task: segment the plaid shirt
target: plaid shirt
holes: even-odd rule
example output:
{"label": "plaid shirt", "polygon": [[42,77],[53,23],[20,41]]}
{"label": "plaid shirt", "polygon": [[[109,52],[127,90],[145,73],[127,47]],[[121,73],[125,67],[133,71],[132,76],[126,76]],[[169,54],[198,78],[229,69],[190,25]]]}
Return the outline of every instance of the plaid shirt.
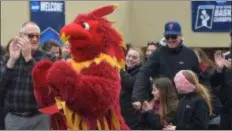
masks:
{"label": "plaid shirt", "polygon": [[[4,104],[4,108],[10,112],[19,112],[17,113],[24,112],[32,112],[37,110],[38,109],[38,105],[36,101],[34,95],[33,90],[32,75],[31,77],[32,70],[37,61],[47,58],[54,60],[51,54],[46,53],[40,50],[37,50],[33,56],[33,59],[26,63],[23,57],[24,56],[20,56],[19,60],[16,62],[14,68],[12,69],[7,68],[5,63],[4,65],[1,69],[0,74],[1,74],[0,81],[0,91],[4,90],[6,91]],[[9,58],[7,58],[6,61],[7,62]]]}

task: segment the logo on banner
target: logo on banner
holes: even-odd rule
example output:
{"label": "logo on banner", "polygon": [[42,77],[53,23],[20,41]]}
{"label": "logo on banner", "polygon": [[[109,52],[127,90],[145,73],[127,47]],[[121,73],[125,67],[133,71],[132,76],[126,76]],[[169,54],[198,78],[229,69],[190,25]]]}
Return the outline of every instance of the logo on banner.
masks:
{"label": "logo on banner", "polygon": [[56,40],[61,46],[63,44],[61,40],[60,41],[60,36],[58,32],[52,28],[50,27],[48,27],[48,28],[41,32],[41,36],[40,41],[41,44],[45,42],[46,40],[51,39]]}
{"label": "logo on banner", "polygon": [[217,5],[199,5],[197,11],[195,26],[195,29],[206,28],[211,29],[213,28],[213,24],[220,23],[225,23],[232,22],[231,13],[231,5],[225,5],[226,2],[217,2]]}
{"label": "logo on banner", "polygon": [[38,12],[40,9],[40,2],[36,1],[32,1],[31,4],[31,11],[34,12]]}
{"label": "logo on banner", "polygon": [[210,29],[212,29],[213,25],[213,19],[214,5],[202,5],[198,6],[197,14],[196,16],[195,29],[198,29],[204,27]]}

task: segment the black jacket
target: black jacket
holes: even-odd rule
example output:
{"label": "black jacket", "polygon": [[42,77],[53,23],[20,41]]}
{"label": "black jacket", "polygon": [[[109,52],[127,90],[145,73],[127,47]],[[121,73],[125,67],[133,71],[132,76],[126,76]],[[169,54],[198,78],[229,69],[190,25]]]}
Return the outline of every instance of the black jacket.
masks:
{"label": "black jacket", "polygon": [[208,105],[207,104],[202,97],[199,96],[194,93],[185,94],[179,102],[177,109],[175,118],[173,122],[173,123],[176,127],[176,130],[206,130],[208,127],[209,118],[210,118]]}
{"label": "black jacket", "polygon": [[[160,117],[157,113],[156,115],[154,110],[149,110],[151,111],[144,112],[142,113],[140,121],[141,129],[144,130],[162,130],[164,127],[165,126],[161,123],[160,118]],[[175,115],[176,111],[171,111],[170,113],[165,116],[165,120],[169,123],[172,123]]]}
{"label": "black jacket", "polygon": [[134,102],[135,101],[143,101],[149,99],[149,88],[149,79],[150,77],[154,78],[163,76],[168,77],[173,80],[173,78],[178,71],[185,69],[191,70],[198,74],[202,73],[201,72],[200,65],[198,61],[198,59],[193,50],[183,45],[181,45],[177,48],[173,49],[171,49],[167,47],[162,47],[154,52],[153,53],[142,67],[140,71],[136,80],[135,85],[132,96]]}
{"label": "black jacket", "polygon": [[[219,96],[222,103],[224,105],[229,102],[230,103],[232,104],[232,94],[231,96],[232,92],[232,69],[228,69],[225,67],[224,67],[221,73],[219,73],[215,71],[214,75],[211,78],[211,82],[212,86],[216,87],[220,86],[220,91]],[[226,58],[230,58],[232,57],[231,54],[230,54],[226,56]],[[232,110],[232,107],[231,108]]]}
{"label": "black jacket", "polygon": [[120,104],[122,116],[123,116],[127,124],[131,129],[136,130],[134,129],[139,129],[139,125],[138,120],[140,116],[140,111],[137,111],[133,108],[132,103],[132,93],[135,81],[135,78],[137,74],[139,71],[140,66],[136,66],[136,67],[132,69],[127,69],[125,72],[121,71],[121,84],[122,86],[120,94]]}
{"label": "black jacket", "polygon": [[[6,113],[3,106],[4,105],[5,93],[6,93],[5,90],[4,91],[0,91],[0,130],[4,130],[5,129],[5,125],[4,120]],[[4,51],[2,46],[0,46],[0,71],[1,69],[6,62],[5,63]]]}
{"label": "black jacket", "polygon": [[[218,95],[220,99],[223,106],[221,112],[221,120],[220,125],[222,130],[231,130],[232,128],[232,69],[227,69],[229,68],[224,67],[221,73],[219,73],[215,71],[215,73],[212,77],[211,82],[214,87],[220,87],[218,93]],[[230,54],[226,56],[227,60],[229,58],[232,58],[232,55]]]}
{"label": "black jacket", "polygon": [[141,117],[140,120],[141,129],[144,130],[162,130],[163,127],[161,122],[160,119],[159,115],[157,113],[156,115],[154,110],[149,110],[151,111],[143,112]]}

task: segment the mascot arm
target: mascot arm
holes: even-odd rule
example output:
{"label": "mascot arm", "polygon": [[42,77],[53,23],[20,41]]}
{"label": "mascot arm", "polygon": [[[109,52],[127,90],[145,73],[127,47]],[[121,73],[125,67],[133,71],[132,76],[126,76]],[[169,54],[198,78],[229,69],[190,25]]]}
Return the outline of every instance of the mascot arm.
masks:
{"label": "mascot arm", "polygon": [[37,62],[32,71],[33,84],[34,88],[34,95],[37,101],[41,107],[45,107],[51,105],[55,103],[53,95],[49,88],[49,86],[46,79],[46,75],[49,68],[52,66],[53,62],[51,60],[47,59],[43,60],[39,61],[41,62]]}
{"label": "mascot arm", "polygon": [[[70,108],[84,115],[99,115],[104,113],[111,108],[117,102],[120,90],[120,83],[119,74],[117,70],[113,68],[109,65],[107,63],[103,62],[97,65],[93,66],[80,74],[75,72],[71,67],[71,66],[64,62],[56,62],[49,71],[47,76],[48,80],[55,90],[61,93],[59,94],[66,102]],[[83,74],[90,74],[88,75],[81,75]]]}

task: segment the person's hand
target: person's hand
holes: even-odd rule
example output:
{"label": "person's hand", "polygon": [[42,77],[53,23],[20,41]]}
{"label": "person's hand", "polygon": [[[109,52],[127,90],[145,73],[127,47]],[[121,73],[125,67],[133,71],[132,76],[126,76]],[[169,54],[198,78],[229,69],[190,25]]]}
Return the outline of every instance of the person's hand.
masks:
{"label": "person's hand", "polygon": [[137,101],[138,102],[134,102],[132,103],[133,107],[137,110],[139,110],[143,107],[142,106],[141,102]]}
{"label": "person's hand", "polygon": [[217,67],[217,71],[221,72],[220,71],[222,70],[226,63],[225,57],[222,53],[222,51],[216,51],[214,55],[214,57],[215,63]]}
{"label": "person's hand", "polygon": [[171,124],[173,123],[168,124],[170,125],[165,125],[163,129],[164,130],[175,130],[176,128],[177,127]]}
{"label": "person's hand", "polygon": [[142,111],[146,112],[153,109],[153,103],[151,102],[145,101],[143,102]]}
{"label": "person's hand", "polygon": [[19,38],[18,41],[18,42],[21,46],[22,50],[22,54],[26,62],[30,61],[32,58],[31,49],[31,45],[28,38],[25,36],[23,36]]}
{"label": "person's hand", "polygon": [[225,60],[225,67],[231,69],[231,59],[227,59],[229,60]]}
{"label": "person's hand", "polygon": [[16,37],[10,44],[9,48],[9,52],[10,58],[12,61],[17,61],[20,56],[21,48],[21,47],[17,41],[19,39]]}
{"label": "person's hand", "polygon": [[7,67],[9,68],[13,68],[14,66],[14,65],[19,58],[20,56],[21,51],[21,47],[18,43],[17,41],[17,37],[15,38],[14,39],[10,44],[9,47],[9,59],[7,63]]}

